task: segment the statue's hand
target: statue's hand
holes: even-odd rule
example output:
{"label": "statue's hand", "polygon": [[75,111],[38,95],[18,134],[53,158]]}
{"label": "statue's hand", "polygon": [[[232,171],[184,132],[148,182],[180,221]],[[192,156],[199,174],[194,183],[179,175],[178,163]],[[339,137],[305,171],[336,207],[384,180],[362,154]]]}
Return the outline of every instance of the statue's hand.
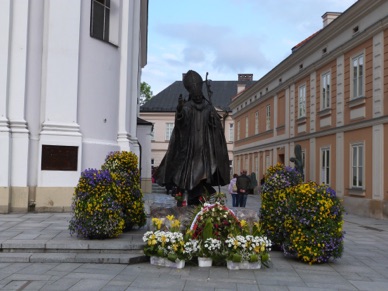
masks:
{"label": "statue's hand", "polygon": [[184,104],[184,101],[182,97],[182,94],[180,94],[178,100],[177,110],[179,113],[182,109]]}

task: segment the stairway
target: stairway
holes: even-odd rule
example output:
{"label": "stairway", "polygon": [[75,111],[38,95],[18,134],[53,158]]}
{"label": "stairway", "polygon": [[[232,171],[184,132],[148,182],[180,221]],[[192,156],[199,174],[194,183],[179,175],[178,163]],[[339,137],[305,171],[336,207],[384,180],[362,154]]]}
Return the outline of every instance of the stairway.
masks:
{"label": "stairway", "polygon": [[166,194],[166,188],[155,183],[153,183],[152,186],[152,193],[155,194]]}

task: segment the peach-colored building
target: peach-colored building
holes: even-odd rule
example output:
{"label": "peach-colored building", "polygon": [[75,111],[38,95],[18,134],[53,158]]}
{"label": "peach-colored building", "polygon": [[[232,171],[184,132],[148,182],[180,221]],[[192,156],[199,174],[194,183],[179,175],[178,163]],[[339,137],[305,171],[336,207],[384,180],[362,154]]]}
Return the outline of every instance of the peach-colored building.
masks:
{"label": "peach-colored building", "polygon": [[234,171],[239,172],[243,169],[256,173],[257,177],[261,178],[268,167],[279,162],[293,166],[289,159],[294,156],[294,148],[296,144],[301,144],[304,163],[305,179],[327,184],[336,190],[338,196],[342,199],[347,212],[377,218],[388,218],[388,126],[388,1],[358,1],[343,13],[326,13],[322,16],[324,27],[318,32],[294,47],[290,56],[284,60],[253,85],[234,98],[230,106],[235,124],[234,161]]}

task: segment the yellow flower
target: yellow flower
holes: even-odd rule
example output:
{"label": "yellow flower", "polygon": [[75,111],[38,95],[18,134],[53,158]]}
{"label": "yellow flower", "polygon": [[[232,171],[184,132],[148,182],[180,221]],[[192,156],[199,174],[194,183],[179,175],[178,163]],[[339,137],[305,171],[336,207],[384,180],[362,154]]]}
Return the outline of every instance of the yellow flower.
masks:
{"label": "yellow flower", "polygon": [[174,215],[167,215],[166,218],[170,221],[171,221],[175,218]]}

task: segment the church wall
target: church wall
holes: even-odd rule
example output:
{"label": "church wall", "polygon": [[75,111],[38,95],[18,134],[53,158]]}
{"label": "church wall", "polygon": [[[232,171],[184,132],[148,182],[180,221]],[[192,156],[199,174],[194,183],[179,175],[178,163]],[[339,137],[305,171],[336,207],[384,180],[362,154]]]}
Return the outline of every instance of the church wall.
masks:
{"label": "church wall", "polygon": [[[17,212],[25,212],[29,210],[44,211],[69,211],[73,192],[82,171],[90,167],[99,168],[110,151],[123,149],[118,143],[119,124],[125,124],[124,143],[138,154],[137,147],[136,126],[137,100],[139,89],[140,66],[146,58],[141,58],[139,30],[140,2],[122,2],[118,0],[112,0],[110,35],[113,41],[109,44],[90,37],[90,1],[67,0],[45,1],[15,1],[5,0],[0,11],[0,32],[4,40],[0,46],[0,213]],[[42,162],[54,162],[52,156],[47,155],[46,147],[56,148],[58,152],[76,149],[75,156],[71,169],[50,168]],[[63,161],[57,161],[57,166],[68,162],[67,156],[61,154]],[[129,87],[120,94],[120,89],[123,85]],[[119,44],[121,39],[125,39],[127,45]],[[121,21],[125,20],[124,27],[120,30]]]}

